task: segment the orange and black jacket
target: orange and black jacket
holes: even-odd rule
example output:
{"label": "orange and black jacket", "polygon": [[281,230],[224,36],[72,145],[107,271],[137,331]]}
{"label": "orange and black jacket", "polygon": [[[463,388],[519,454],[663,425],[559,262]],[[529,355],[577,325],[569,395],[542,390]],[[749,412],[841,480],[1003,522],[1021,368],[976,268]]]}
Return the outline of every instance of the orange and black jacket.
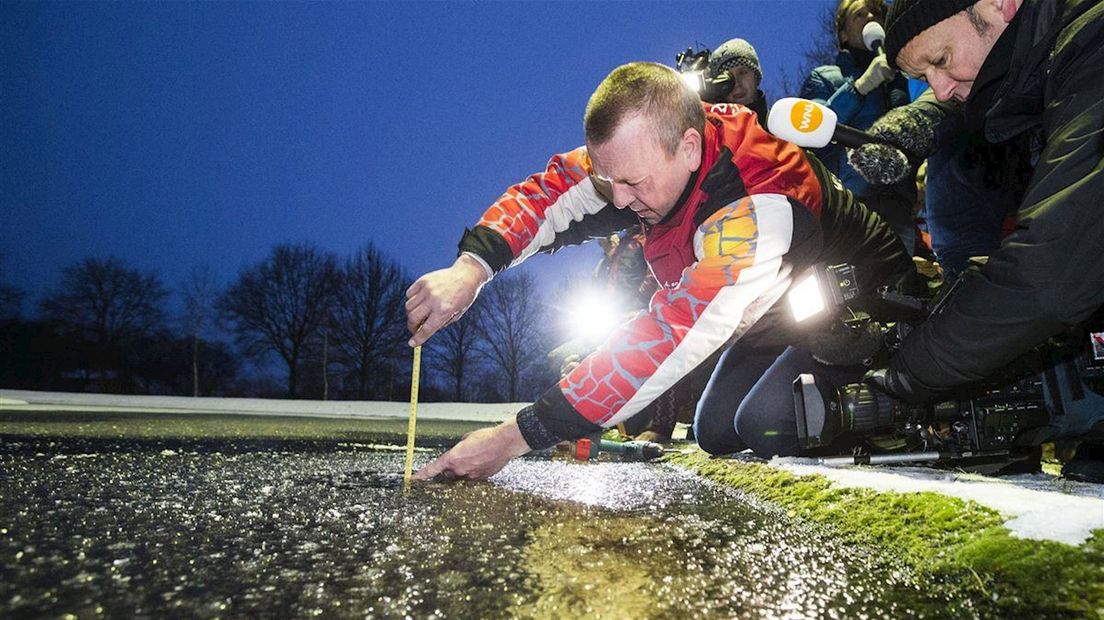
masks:
{"label": "orange and black jacket", "polygon": [[[716,351],[740,339],[775,305],[798,275],[816,262],[852,262],[866,285],[899,277],[913,267],[900,241],[877,216],[865,209],[817,160],[798,147],[767,134],[747,107],[707,103],[702,166],[692,177],[677,204],[664,220],[646,230],[645,256],[660,286],[646,309],[615,330],[603,345],[517,417],[521,431],[531,448],[538,449],[607,428],[634,415]],[[591,176],[591,163],[585,147],[552,158],[545,170],[510,188],[486,211],[477,226],[465,234],[459,249],[478,255],[495,273],[536,254],[641,224],[630,210],[614,208],[599,180]]]}

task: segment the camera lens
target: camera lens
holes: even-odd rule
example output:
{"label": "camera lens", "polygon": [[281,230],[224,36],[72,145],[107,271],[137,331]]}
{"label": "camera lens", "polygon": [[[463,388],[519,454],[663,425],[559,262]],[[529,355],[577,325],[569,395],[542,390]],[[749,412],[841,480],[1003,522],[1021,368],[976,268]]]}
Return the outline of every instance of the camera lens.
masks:
{"label": "camera lens", "polygon": [[842,426],[850,432],[862,433],[890,428],[894,423],[897,408],[891,398],[875,390],[864,384],[850,384],[840,389],[840,397],[842,408]]}

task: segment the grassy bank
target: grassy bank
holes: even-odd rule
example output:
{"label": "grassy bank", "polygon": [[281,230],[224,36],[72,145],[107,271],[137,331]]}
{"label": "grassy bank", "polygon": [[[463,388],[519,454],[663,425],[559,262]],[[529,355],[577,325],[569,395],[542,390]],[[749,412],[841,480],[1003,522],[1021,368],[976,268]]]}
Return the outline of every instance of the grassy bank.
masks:
{"label": "grassy bank", "polygon": [[799,476],[762,464],[709,458],[704,452],[670,457],[670,461],[689,468],[710,479],[781,507],[792,515],[829,527],[849,542],[869,546],[895,555],[933,587],[964,588],[979,601],[978,612],[987,617],[1072,618],[1104,618],[1104,531],[1096,530],[1090,540],[1078,547],[1047,541],[1025,540],[1011,536],[997,512],[977,504],[932,493],[894,493],[832,487],[828,480],[819,476]]}

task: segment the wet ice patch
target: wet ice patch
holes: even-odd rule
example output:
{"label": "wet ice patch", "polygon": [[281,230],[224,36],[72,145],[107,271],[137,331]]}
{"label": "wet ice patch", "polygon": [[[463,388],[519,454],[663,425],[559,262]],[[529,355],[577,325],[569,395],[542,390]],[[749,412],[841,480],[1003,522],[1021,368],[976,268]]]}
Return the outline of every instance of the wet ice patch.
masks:
{"label": "wet ice patch", "polygon": [[567,500],[586,505],[614,509],[628,509],[663,506],[675,501],[686,500],[687,484],[698,479],[673,468],[637,463],[604,463],[600,465],[559,461],[533,461],[515,460],[490,480],[495,483],[508,488],[555,500]]}

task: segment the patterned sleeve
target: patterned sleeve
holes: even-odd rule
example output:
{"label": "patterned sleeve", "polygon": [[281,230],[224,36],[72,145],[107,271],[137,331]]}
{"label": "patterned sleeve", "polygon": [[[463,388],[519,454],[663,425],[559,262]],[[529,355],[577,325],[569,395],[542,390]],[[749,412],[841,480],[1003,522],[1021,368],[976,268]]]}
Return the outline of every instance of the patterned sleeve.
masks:
{"label": "patterned sleeve", "polygon": [[685,269],[677,287],[660,290],[652,299],[649,309],[616,330],[605,344],[518,418],[523,434],[532,447],[559,438],[573,438],[602,427],[610,427],[634,415],[725,344],[742,336],[782,296],[789,283],[789,268],[782,261],[793,240],[793,205],[787,197],[775,194],[758,194],[742,198],[718,210],[697,229],[695,236],[696,263]]}
{"label": "patterned sleeve", "polygon": [[622,228],[624,215],[611,208],[608,201],[590,176],[590,159],[584,146],[567,153],[554,156],[544,170],[511,187],[488,208],[474,229],[467,231],[460,245],[461,252],[472,252],[485,261],[494,273],[521,262],[536,252],[555,248],[561,245],[581,242],[593,234]]}

